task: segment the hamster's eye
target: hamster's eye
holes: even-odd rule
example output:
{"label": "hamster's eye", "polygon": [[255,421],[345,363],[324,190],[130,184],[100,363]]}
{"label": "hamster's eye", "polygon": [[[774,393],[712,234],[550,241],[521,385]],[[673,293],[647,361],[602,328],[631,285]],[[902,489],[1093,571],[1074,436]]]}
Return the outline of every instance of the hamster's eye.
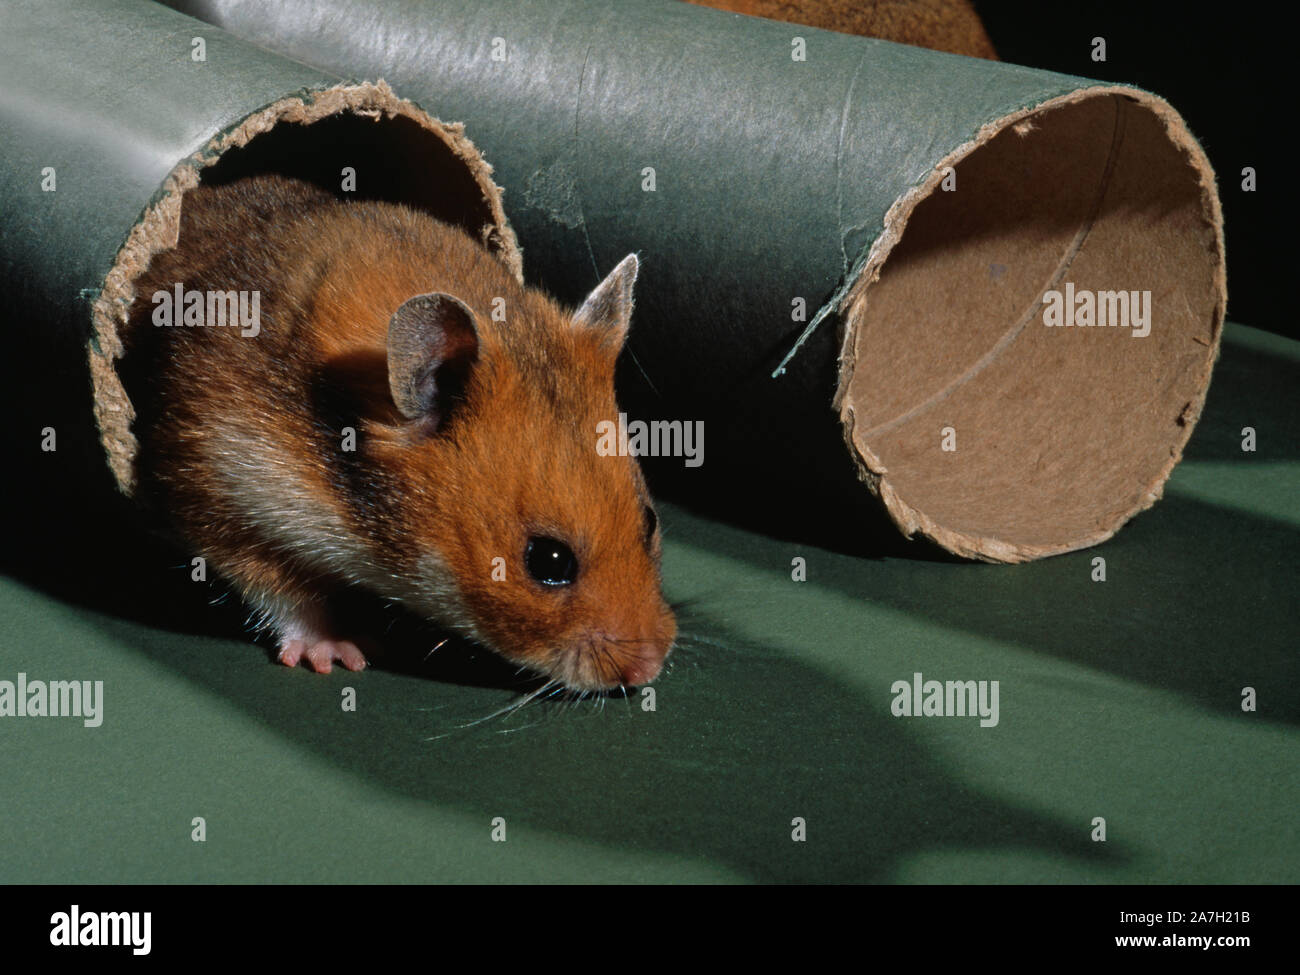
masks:
{"label": "hamster's eye", "polygon": [[644,505],[645,537],[647,544],[653,539],[658,526],[658,521],[657,516],[653,508],[648,505]]}
{"label": "hamster's eye", "polygon": [[549,586],[563,586],[571,584],[575,580],[578,570],[578,561],[569,547],[557,539],[541,536],[534,536],[529,539],[525,554],[525,563],[529,573],[536,581]]}

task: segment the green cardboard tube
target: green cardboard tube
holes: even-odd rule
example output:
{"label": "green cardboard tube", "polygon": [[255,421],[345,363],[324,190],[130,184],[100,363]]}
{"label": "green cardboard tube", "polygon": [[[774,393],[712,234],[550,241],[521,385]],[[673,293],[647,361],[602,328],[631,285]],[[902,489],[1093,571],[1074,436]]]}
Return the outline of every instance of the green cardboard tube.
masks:
{"label": "green cardboard tube", "polygon": [[[133,282],[157,251],[175,245],[184,194],[202,179],[229,179],[254,171],[282,171],[339,190],[344,166],[354,169],[357,194],[405,202],[472,230],[519,275],[520,256],[488,167],[457,125],[442,124],[382,83],[353,84],[260,49],[216,28],[145,0],[17,0],[6,3],[0,49],[0,280],[24,315],[11,334],[24,346],[23,387],[50,400],[78,397],[89,384],[98,436],[118,486],[129,494],[134,482],[133,412],[114,367],[122,349],[119,332],[135,294]],[[75,442],[75,431],[57,431]]]}
{"label": "green cardboard tube", "polygon": [[[384,76],[447,117],[464,121],[495,168],[534,280],[573,302],[628,251],[641,252],[643,270],[620,398],[635,416],[706,421],[707,462],[692,472],[678,458],[651,464],[679,494],[729,498],[733,508],[759,496],[773,520],[792,505],[823,511],[849,536],[860,521],[839,490],[847,475],[865,484],[907,536],[919,534],[962,556],[1013,563],[1096,544],[1157,499],[1200,414],[1219,343],[1226,293],[1221,213],[1212,168],[1177,113],[1158,96],[1134,88],[739,16],[667,0],[455,3],[384,0],[173,0],[176,6],[304,62],[356,77]],[[1071,312],[1104,303],[1111,323],[1130,311],[1144,323],[1048,326],[1044,314],[1068,300]]]}

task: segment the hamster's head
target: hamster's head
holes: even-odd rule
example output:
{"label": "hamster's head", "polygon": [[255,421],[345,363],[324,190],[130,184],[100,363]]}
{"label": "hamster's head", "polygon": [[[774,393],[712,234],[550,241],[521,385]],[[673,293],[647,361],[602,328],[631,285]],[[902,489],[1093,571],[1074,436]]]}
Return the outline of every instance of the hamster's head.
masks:
{"label": "hamster's head", "polygon": [[394,491],[408,537],[400,546],[408,555],[402,570],[415,584],[412,602],[510,660],[581,692],[647,684],[658,675],[676,636],[676,622],[660,591],[661,535],[656,515],[636,458],[610,448],[618,418],[614,392],[615,363],[629,328],[638,259],[630,255],[598,286],[576,312],[567,311],[541,292],[523,289],[498,299],[477,299],[474,309],[455,295],[422,295],[405,302],[390,320],[388,346],[389,384],[394,403],[406,420],[399,467],[403,481]]}

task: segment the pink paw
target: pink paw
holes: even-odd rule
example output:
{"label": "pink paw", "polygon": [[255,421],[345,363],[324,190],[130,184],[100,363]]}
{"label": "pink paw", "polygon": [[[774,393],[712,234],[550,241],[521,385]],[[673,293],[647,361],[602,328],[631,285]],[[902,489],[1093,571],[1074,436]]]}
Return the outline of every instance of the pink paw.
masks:
{"label": "pink paw", "polygon": [[295,667],[304,657],[312,669],[318,673],[330,673],[333,661],[338,661],[346,668],[352,671],[363,670],[367,664],[364,654],[356,644],[350,641],[322,639],[309,643],[303,639],[287,639],[282,645],[278,658],[279,662],[289,667]]}

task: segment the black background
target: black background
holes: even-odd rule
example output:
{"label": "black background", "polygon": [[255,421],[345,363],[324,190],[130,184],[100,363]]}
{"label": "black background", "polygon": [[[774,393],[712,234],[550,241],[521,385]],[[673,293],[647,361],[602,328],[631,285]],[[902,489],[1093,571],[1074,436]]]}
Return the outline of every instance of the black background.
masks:
{"label": "black background", "polygon": [[[893,887],[885,898],[859,892],[733,893],[734,905],[748,921],[748,932],[738,939],[719,932],[716,914],[690,889],[672,888],[676,909],[649,937],[604,937],[613,958],[632,960],[687,955],[702,966],[752,967],[751,959],[807,955],[809,944],[862,953],[881,947],[922,960],[952,955],[1042,966],[1044,959],[1068,958],[1078,963],[1127,961],[1130,966],[1158,961],[1174,971],[1195,970],[1207,962],[1220,970],[1259,970],[1288,949],[1289,891],[1283,887],[1045,886]],[[375,886],[327,891],[324,902],[319,888],[295,886],[140,886],[128,887],[48,886],[26,892],[0,916],[0,939],[7,961],[49,967],[51,961],[93,970],[168,969],[199,959],[226,966],[290,959],[296,971],[324,963],[329,969],[374,968],[376,956],[401,953],[433,959],[460,950],[473,958],[521,916],[541,931],[560,931],[575,917],[599,917],[602,911],[591,890],[554,891],[539,899],[531,888],[460,888],[456,891]],[[83,911],[148,911],[152,913],[150,955],[134,957],[128,948],[50,946],[51,916],[76,904]],[[1168,925],[1120,924],[1120,914],[1170,911],[1248,912],[1248,922]],[[1116,947],[1118,935],[1248,936],[1250,947]],[[631,910],[652,915],[663,896],[658,891],[625,895]],[[857,929],[846,927],[841,918],[847,909],[864,916]]]}

